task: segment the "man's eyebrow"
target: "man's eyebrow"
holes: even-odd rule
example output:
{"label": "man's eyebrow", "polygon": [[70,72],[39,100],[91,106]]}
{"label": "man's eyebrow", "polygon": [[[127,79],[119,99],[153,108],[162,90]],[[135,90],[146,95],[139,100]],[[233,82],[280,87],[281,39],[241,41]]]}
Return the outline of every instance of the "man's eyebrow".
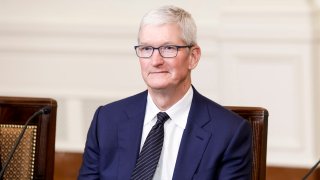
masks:
{"label": "man's eyebrow", "polygon": [[139,45],[148,46],[157,47],[169,45],[175,45],[178,43],[169,42],[165,42],[159,45],[155,46],[152,45],[148,43],[140,42]]}

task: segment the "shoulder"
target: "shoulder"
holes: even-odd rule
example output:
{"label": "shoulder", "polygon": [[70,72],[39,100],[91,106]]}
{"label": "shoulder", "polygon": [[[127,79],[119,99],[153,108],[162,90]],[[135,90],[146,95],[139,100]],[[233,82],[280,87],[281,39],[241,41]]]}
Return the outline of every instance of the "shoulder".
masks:
{"label": "shoulder", "polygon": [[201,120],[204,122],[201,127],[208,133],[212,134],[212,139],[215,143],[213,144],[219,144],[223,151],[227,148],[231,142],[247,142],[249,146],[251,141],[251,137],[252,131],[249,122],[237,114],[217,103],[196,92],[194,95],[194,106],[193,113],[197,115],[192,118],[197,122],[201,118],[206,120]]}
{"label": "shoulder", "polygon": [[194,97],[193,102],[195,105],[195,108],[199,110],[197,107],[202,107],[202,109],[204,109],[202,113],[203,113],[207,114],[210,120],[211,124],[215,127],[217,127],[214,129],[224,128],[222,129],[227,128],[232,131],[236,130],[236,129],[243,125],[247,126],[248,122],[240,116],[237,114],[228,109],[222,105],[202,95],[198,92],[195,89],[194,93]]}
{"label": "shoulder", "polygon": [[126,120],[127,119],[138,114],[144,114],[146,103],[147,95],[147,91],[145,91],[138,94],[119,100],[103,105],[97,108],[94,114],[93,120],[91,124],[91,126],[95,127],[99,130],[99,127],[111,127],[120,121]]}

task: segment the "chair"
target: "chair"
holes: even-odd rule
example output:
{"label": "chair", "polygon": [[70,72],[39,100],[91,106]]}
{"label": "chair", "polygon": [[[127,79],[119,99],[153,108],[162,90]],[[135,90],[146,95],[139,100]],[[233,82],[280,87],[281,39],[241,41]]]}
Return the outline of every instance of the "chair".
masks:
{"label": "chair", "polygon": [[267,145],[267,141],[268,119],[268,112],[266,109],[258,107],[242,107],[230,106],[226,106],[226,108],[234,112],[242,117],[247,120],[250,124],[252,128],[252,140],[253,144],[252,148],[253,152],[253,157],[252,176],[252,180],[265,180],[266,178],[266,161]]}
{"label": "chair", "polygon": [[27,127],[24,135],[10,162],[7,167],[3,177],[4,180],[9,179],[9,180],[14,179],[25,180],[23,179],[49,180],[53,180],[54,164],[56,119],[57,102],[53,99],[47,98],[17,97],[6,97],[0,96],[0,158],[2,166],[7,159],[10,152],[18,136],[23,128],[23,126],[30,116],[45,106],[49,106],[52,111],[48,114],[42,114],[34,118]]}

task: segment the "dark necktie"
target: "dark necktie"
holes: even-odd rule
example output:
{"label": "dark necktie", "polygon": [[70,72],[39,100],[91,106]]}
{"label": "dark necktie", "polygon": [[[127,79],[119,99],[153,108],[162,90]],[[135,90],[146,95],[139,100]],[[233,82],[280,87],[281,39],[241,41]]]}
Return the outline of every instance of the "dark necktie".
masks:
{"label": "dark necktie", "polygon": [[167,113],[163,112],[159,112],[157,115],[157,121],[150,131],[147,137],[140,153],[135,167],[131,176],[131,180],[151,180],[153,177],[159,160],[162,149],[164,137],[164,127],[163,127],[166,120],[170,118]]}

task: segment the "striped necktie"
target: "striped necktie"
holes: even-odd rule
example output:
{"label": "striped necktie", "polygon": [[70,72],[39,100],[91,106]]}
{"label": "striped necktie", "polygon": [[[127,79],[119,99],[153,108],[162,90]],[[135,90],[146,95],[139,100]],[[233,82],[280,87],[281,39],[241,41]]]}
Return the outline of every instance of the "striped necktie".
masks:
{"label": "striped necktie", "polygon": [[159,160],[162,149],[164,137],[164,123],[170,118],[167,113],[163,112],[159,112],[157,115],[157,121],[150,131],[147,137],[140,153],[131,177],[132,180],[151,180],[153,177]]}

